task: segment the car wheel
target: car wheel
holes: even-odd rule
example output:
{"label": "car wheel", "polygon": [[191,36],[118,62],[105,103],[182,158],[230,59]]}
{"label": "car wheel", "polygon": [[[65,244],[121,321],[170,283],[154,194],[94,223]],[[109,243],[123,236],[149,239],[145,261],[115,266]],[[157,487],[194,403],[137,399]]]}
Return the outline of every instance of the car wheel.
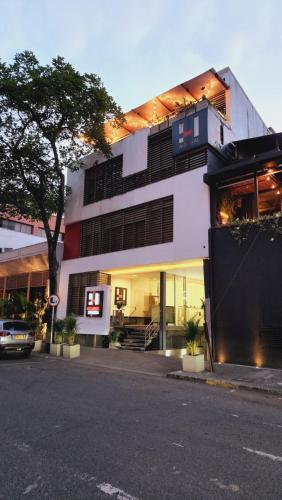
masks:
{"label": "car wheel", "polygon": [[30,357],[31,353],[31,350],[26,350],[25,352],[24,350],[23,357],[26,358]]}

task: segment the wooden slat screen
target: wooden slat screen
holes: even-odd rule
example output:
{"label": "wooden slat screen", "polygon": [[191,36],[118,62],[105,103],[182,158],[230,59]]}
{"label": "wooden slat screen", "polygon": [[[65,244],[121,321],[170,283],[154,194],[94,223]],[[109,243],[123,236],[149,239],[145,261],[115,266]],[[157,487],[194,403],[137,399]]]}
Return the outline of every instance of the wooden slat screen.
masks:
{"label": "wooden slat screen", "polygon": [[9,276],[7,277],[6,288],[6,290],[11,290],[21,288],[27,288],[28,284],[28,274],[19,274],[21,275],[17,275]]}
{"label": "wooden slat screen", "polygon": [[47,286],[47,282],[49,278],[48,271],[41,271],[37,272],[31,273],[31,277],[30,284],[31,287],[45,287]]}
{"label": "wooden slat screen", "polygon": [[226,94],[225,90],[223,90],[213,97],[211,99],[212,104],[216,107],[216,109],[222,113],[224,115],[226,115]]}
{"label": "wooden slat screen", "polygon": [[92,271],[90,272],[80,273],[76,274],[72,274],[69,276],[68,299],[67,313],[70,314],[72,313],[78,316],[83,316],[84,312],[85,288],[88,286],[93,286],[105,284],[106,285],[110,285],[111,281],[111,276],[105,273],[102,273],[98,271]]}
{"label": "wooden slat screen", "polygon": [[103,215],[82,222],[81,256],[88,256],[151,245],[164,243],[173,241],[173,196],[164,198]]}
{"label": "wooden slat screen", "polygon": [[175,175],[174,164],[174,159],[172,153],[172,135],[171,128],[170,128],[148,137],[148,166],[149,172],[150,182],[156,182],[165,178]]}
{"label": "wooden slat screen", "polygon": [[122,165],[122,154],[98,165],[95,165],[85,171],[84,201],[84,205],[99,201],[103,199],[110,198],[123,192]]}
{"label": "wooden slat screen", "polygon": [[85,205],[115,196],[182,173],[186,171],[207,165],[207,146],[186,153],[180,157],[174,158],[172,154],[172,134],[171,127],[148,137],[148,161],[147,168],[141,171],[122,178],[122,154],[99,165],[96,165],[85,171],[84,204]]}

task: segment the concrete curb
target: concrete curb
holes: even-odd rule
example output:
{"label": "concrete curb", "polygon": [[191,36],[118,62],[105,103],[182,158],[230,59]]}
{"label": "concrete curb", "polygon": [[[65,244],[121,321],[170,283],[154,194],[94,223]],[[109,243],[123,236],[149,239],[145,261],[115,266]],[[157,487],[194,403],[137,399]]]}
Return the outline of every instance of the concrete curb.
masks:
{"label": "concrete curb", "polygon": [[231,389],[254,391],[259,392],[270,395],[274,395],[282,398],[282,389],[275,389],[275,388],[256,385],[246,382],[241,382],[234,380],[217,379],[210,377],[208,377],[203,374],[198,376],[194,374],[190,374],[180,371],[174,372],[169,372],[166,377],[180,380],[184,380],[197,383],[203,383],[208,385]]}

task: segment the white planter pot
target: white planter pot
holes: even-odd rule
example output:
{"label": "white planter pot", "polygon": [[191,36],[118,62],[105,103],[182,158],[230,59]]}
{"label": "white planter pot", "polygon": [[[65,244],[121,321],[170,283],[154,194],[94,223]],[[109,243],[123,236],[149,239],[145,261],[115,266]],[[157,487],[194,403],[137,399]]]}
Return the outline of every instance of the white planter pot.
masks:
{"label": "white planter pot", "polygon": [[35,340],[35,344],[33,350],[35,352],[41,352],[42,348],[42,340]]}
{"label": "white planter pot", "polygon": [[183,356],[182,361],[182,367],[183,371],[192,372],[201,372],[205,370],[204,356],[203,354],[199,354],[195,356],[189,355],[188,354]]}
{"label": "white planter pot", "polygon": [[114,343],[110,343],[109,346],[110,349],[118,349],[120,347],[120,343],[118,342]]}
{"label": "white planter pot", "polygon": [[80,356],[80,344],[76,344],[71,346],[64,344],[63,347],[63,357],[68,358],[75,358]]}
{"label": "white planter pot", "polygon": [[50,354],[54,356],[61,356],[62,354],[62,344],[51,344],[50,347]]}

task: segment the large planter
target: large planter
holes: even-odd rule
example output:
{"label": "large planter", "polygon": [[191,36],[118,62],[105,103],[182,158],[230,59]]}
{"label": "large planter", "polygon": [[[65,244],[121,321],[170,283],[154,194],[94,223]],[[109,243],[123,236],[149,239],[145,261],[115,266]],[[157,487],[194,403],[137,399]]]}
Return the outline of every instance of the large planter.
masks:
{"label": "large planter", "polygon": [[36,352],[41,352],[42,350],[42,341],[41,339],[39,340],[35,340],[34,345],[33,351]]}
{"label": "large planter", "polygon": [[70,345],[64,344],[63,347],[63,357],[66,358],[72,359],[80,356],[80,344]]}
{"label": "large planter", "polygon": [[54,356],[61,356],[62,354],[62,344],[51,344],[50,347],[50,354]]}
{"label": "large planter", "polygon": [[204,358],[204,354],[192,355],[188,355],[188,354],[183,356],[182,361],[182,365],[183,371],[190,372],[200,372],[204,371],[205,367]]}

